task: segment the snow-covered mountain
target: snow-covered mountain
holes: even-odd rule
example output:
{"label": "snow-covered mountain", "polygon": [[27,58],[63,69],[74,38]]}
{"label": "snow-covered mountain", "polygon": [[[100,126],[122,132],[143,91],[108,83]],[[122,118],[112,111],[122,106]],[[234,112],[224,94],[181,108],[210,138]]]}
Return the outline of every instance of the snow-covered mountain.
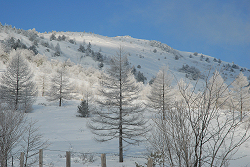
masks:
{"label": "snow-covered mountain", "polygon": [[[225,82],[229,83],[242,71],[246,77],[250,77],[250,70],[239,66],[233,63],[225,62],[219,59],[199,53],[195,53],[180,51],[172,48],[166,44],[157,41],[153,41],[142,39],[138,39],[128,36],[122,36],[110,37],[99,35],[93,33],[79,32],[57,32],[55,31],[47,33],[38,33],[35,29],[26,31],[24,30],[13,28],[10,26],[4,26],[0,25],[0,41],[8,47],[26,47],[31,50],[33,50],[35,54],[45,55],[50,60],[57,59],[55,60],[65,61],[69,59],[73,63],[81,65],[85,68],[92,67],[99,69],[101,62],[104,64],[104,69],[108,66],[108,62],[111,56],[115,55],[120,45],[128,55],[129,63],[135,67],[136,71],[142,73],[147,78],[146,82],[149,82],[156,74],[162,66],[168,66],[170,70],[175,76],[177,79],[184,78],[188,78],[192,81],[196,80],[198,75],[206,73],[209,71],[222,70],[221,74],[225,81]],[[86,51],[90,43],[90,49],[88,54]],[[83,50],[79,50],[81,44],[83,46]]]}
{"label": "snow-covered mountain", "polygon": [[[86,126],[88,119],[84,119],[76,116],[77,106],[84,95],[94,93],[90,96],[95,96],[98,85],[98,80],[101,76],[101,74],[109,64],[110,58],[117,52],[120,45],[128,55],[129,63],[134,69],[135,73],[140,80],[147,78],[146,83],[148,83],[157,73],[161,67],[167,66],[176,79],[185,78],[189,81],[196,82],[199,75],[202,82],[204,77],[209,71],[222,70],[221,75],[228,84],[241,72],[250,79],[250,70],[232,63],[225,62],[219,59],[199,53],[195,53],[180,51],[160,42],[141,39],[137,39],[127,36],[108,37],[92,33],[80,32],[58,32],[40,33],[35,30],[23,30],[10,27],[0,25],[0,75],[5,69],[8,61],[11,56],[14,49],[21,48],[30,50],[31,51],[24,50],[23,53],[30,62],[31,67],[34,72],[40,94],[35,104],[33,105],[34,111],[28,114],[28,118],[39,121],[40,132],[44,134],[44,139],[48,140],[51,144],[48,148],[44,150],[44,162],[45,166],[65,166],[65,151],[69,150],[74,153],[72,156],[72,162],[73,166],[81,166],[84,164],[88,166],[100,166],[100,153],[107,153],[107,166],[135,166],[135,162],[141,164],[145,164],[147,160],[145,154],[145,145],[142,144],[128,148],[125,153],[125,163],[118,163],[118,159],[116,155],[118,144],[116,140],[103,144],[97,144],[93,139],[94,136]],[[49,88],[49,83],[46,85],[56,68],[60,66],[63,62],[67,65],[67,69],[70,74],[69,78],[74,88],[75,98],[72,100],[66,101],[63,107],[58,107],[58,102],[49,102],[41,95],[42,87]],[[242,157],[249,154],[249,141],[242,146],[236,157]],[[238,166],[240,161],[242,165],[248,164],[248,157],[231,163],[232,166]],[[147,92],[148,85],[140,84]],[[16,157],[15,164],[19,163],[19,153]],[[144,74],[138,77],[139,72]],[[150,113],[148,113],[147,118],[150,118]]]}

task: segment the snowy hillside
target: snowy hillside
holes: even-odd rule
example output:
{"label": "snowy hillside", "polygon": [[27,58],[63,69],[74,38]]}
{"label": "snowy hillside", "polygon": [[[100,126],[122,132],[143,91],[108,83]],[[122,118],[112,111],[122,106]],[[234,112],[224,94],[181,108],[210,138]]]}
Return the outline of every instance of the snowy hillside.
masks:
{"label": "snowy hillside", "polygon": [[[13,56],[17,53],[21,53],[27,63],[29,62],[38,90],[38,96],[36,101],[33,105],[33,111],[29,113],[25,113],[28,119],[37,120],[37,124],[45,140],[49,140],[50,144],[44,151],[44,166],[65,166],[65,152],[70,150],[72,154],[71,161],[72,166],[100,166],[100,157],[101,153],[107,153],[107,166],[113,166],[124,167],[136,166],[136,163],[145,166],[148,152],[147,148],[143,142],[136,145],[125,147],[124,152],[124,163],[118,163],[118,140],[114,140],[104,143],[98,143],[94,140],[94,136],[87,127],[88,122],[91,118],[82,118],[78,116],[77,107],[82,100],[89,100],[90,106],[98,108],[95,100],[100,98],[100,81],[110,64],[111,57],[117,53],[121,46],[128,56],[129,65],[133,68],[132,72],[137,80],[136,84],[142,91],[138,93],[140,97],[137,101],[145,103],[151,89],[150,82],[162,67],[167,66],[175,79],[172,84],[175,86],[180,79],[184,78],[186,83],[194,83],[199,80],[200,87],[203,83],[205,76],[211,71],[210,76],[217,69],[226,83],[231,83],[241,71],[250,81],[250,70],[233,63],[228,63],[214,57],[195,52],[195,53],[180,51],[160,42],[143,39],[138,39],[128,36],[122,36],[110,37],[84,32],[49,32],[41,33],[34,30],[23,30],[10,27],[0,25],[0,76],[2,75]],[[64,100],[62,107],[58,107],[58,101],[49,102],[47,97],[49,96],[48,91],[53,84],[52,79],[59,68],[64,68],[66,77],[69,80],[71,100]],[[230,162],[232,167],[237,165],[244,166],[249,165],[248,161],[250,154],[248,141],[242,145],[235,157],[245,157],[239,160]],[[146,110],[145,118],[149,121],[147,125],[152,124],[152,111]],[[170,97],[178,102],[179,94],[174,87],[173,91],[175,95]],[[15,155],[14,165],[18,167],[19,159],[19,155]],[[226,111],[220,111],[224,116]],[[245,121],[250,117],[246,116]],[[106,110],[102,108],[99,110]]]}
{"label": "snowy hillside", "polygon": [[[62,61],[70,60],[72,63],[79,64],[86,68],[89,67],[93,67],[98,69],[98,65],[102,62],[104,63],[104,69],[108,64],[109,58],[115,54],[119,46],[123,47],[125,52],[128,54],[129,62],[136,70],[141,72],[147,78],[146,82],[149,82],[156,74],[162,66],[168,66],[177,79],[184,78],[189,78],[191,81],[197,79],[196,75],[199,73],[203,74],[208,72],[209,70],[214,71],[215,69],[222,70],[222,76],[227,83],[229,83],[242,71],[246,77],[250,77],[250,71],[247,69],[231,62],[225,62],[216,58],[198,53],[185,52],[176,50],[167,45],[157,41],[152,41],[141,39],[136,39],[129,36],[124,36],[110,37],[98,35],[93,33],[79,32],[58,32],[40,33],[34,30],[35,29],[26,31],[18,29],[12,28],[9,26],[1,26],[0,31],[0,39],[3,43],[8,44],[10,38],[13,37],[15,41],[20,40],[20,43],[24,44],[29,48],[42,55],[44,55],[50,60],[54,59]],[[91,48],[90,55],[86,52],[89,44],[91,44]],[[81,44],[84,48],[86,50],[82,52],[78,50]],[[57,47],[55,46],[59,46],[60,55],[56,55]],[[101,55],[101,59],[98,59],[97,54]],[[91,54],[93,51],[95,55]]]}

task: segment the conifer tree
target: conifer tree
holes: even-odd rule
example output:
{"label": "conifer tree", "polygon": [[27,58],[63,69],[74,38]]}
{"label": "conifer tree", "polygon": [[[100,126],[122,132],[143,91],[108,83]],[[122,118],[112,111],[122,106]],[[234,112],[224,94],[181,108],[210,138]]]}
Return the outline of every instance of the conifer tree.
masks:
{"label": "conifer tree", "polygon": [[167,67],[163,67],[158,73],[151,87],[151,93],[148,97],[149,101],[149,107],[150,107],[157,111],[160,115],[162,119],[165,119],[166,112],[170,107],[173,102],[173,88],[171,87],[172,77],[166,72],[168,71]]}
{"label": "conifer tree", "polygon": [[37,94],[37,88],[35,83],[33,80],[33,74],[30,68],[28,62],[21,56],[22,52],[23,51],[19,50],[18,51],[14,51],[12,52],[13,56],[7,68],[6,72],[4,72],[1,78],[0,92],[1,94],[1,101],[8,104],[8,105],[16,110],[21,110],[25,112],[29,112],[34,101],[35,101]]}
{"label": "conifer tree", "polygon": [[233,87],[232,90],[233,106],[235,108],[240,112],[240,119],[242,120],[243,115],[243,111],[248,109],[250,105],[249,104],[250,96],[249,87],[249,83],[246,76],[241,72],[236,78],[234,82],[232,84]]}
{"label": "conifer tree", "polygon": [[88,101],[84,100],[82,101],[81,102],[79,106],[78,105],[78,110],[77,111],[80,115],[80,117],[89,117],[89,113],[90,113],[88,105]]}
{"label": "conifer tree", "polygon": [[130,144],[137,144],[140,140],[139,136],[145,135],[147,128],[145,125],[145,120],[143,116],[143,111],[142,104],[136,103],[140,89],[137,84],[131,70],[128,65],[128,60],[122,48],[120,47],[118,53],[113,58],[110,63],[110,67],[107,71],[107,74],[103,76],[102,84],[102,88],[100,89],[100,93],[102,96],[98,102],[103,109],[96,110],[89,125],[92,131],[96,136],[97,141],[103,142],[117,138],[119,139],[119,162],[123,162],[123,152],[124,146],[123,142]]}
{"label": "conifer tree", "polygon": [[72,99],[71,92],[72,94],[72,88],[70,85],[69,78],[65,68],[65,66],[62,66],[64,67],[59,68],[51,79],[51,86],[48,92],[48,96],[47,99],[49,101],[54,101],[59,100],[59,106],[61,106],[63,101],[64,100],[68,100]]}

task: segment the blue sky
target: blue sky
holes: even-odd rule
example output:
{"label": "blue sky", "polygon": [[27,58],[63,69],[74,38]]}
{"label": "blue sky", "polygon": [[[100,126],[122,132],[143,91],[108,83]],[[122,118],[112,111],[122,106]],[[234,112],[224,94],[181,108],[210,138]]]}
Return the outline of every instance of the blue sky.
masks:
{"label": "blue sky", "polygon": [[53,30],[57,31],[90,32],[111,37],[125,35],[129,35],[135,38],[160,41],[178,50],[202,53],[208,55],[215,57],[228,62],[233,62],[239,65],[250,69],[250,0],[211,0],[207,1],[197,0],[107,0],[44,0],[40,1],[36,0],[7,0],[9,1],[2,0],[0,3],[0,23],[6,24],[27,30],[34,28],[39,32],[49,32]]}

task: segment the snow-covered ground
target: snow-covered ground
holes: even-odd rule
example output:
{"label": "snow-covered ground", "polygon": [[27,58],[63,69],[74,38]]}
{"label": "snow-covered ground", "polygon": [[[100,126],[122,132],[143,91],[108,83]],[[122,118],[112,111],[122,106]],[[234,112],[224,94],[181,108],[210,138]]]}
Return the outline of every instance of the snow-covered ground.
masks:
{"label": "snow-covered ground", "polygon": [[[27,114],[28,118],[32,118],[32,120],[38,120],[37,126],[40,126],[39,130],[43,135],[45,140],[49,140],[50,146],[44,150],[44,166],[54,166],[56,167],[65,166],[66,162],[65,156],[67,151],[72,151],[71,160],[71,165],[74,167],[87,166],[92,167],[97,166],[101,166],[101,154],[106,153],[107,166],[122,167],[126,167],[135,166],[135,162],[141,164],[145,164],[147,160],[145,155],[146,151],[144,144],[129,146],[125,148],[124,155],[124,163],[119,163],[118,154],[118,139],[103,143],[99,143],[94,140],[94,136],[87,127],[86,125],[89,120],[89,118],[76,117],[77,113],[77,107],[81,101],[75,100],[65,102],[63,106],[58,108],[58,102],[47,102],[44,97],[39,97],[33,107],[34,108],[33,112]],[[81,160],[80,156],[82,152],[87,158]],[[95,162],[87,162],[93,160]]]}
{"label": "snow-covered ground", "polygon": [[[141,143],[140,145],[126,147],[124,153],[124,162],[119,164],[118,149],[118,139],[115,139],[108,142],[99,143],[94,140],[94,136],[87,127],[86,125],[90,118],[84,118],[76,117],[77,106],[81,102],[77,100],[66,101],[62,107],[58,107],[58,102],[47,102],[45,98],[39,97],[33,107],[34,108],[33,112],[27,114],[28,118],[38,121],[36,125],[39,126],[39,131],[44,135],[43,140],[49,140],[50,146],[44,150],[44,166],[62,167],[66,165],[66,151],[71,151],[71,163],[72,167],[82,167],[80,166],[96,167],[101,166],[101,154],[106,153],[107,166],[112,167],[136,167],[135,163],[146,166],[147,158],[146,144]],[[250,166],[250,148],[249,150],[250,140],[242,145],[235,157],[236,160],[230,162],[230,166],[235,167],[243,167]],[[17,160],[15,164],[19,163]]]}
{"label": "snow-covered ground", "polygon": [[[145,144],[141,144],[137,146],[130,146],[125,149],[124,156],[124,163],[118,163],[118,140],[114,140],[104,143],[99,143],[95,142],[94,137],[86,125],[89,118],[82,118],[76,117],[77,105],[80,105],[80,99],[86,94],[86,90],[94,96],[97,92],[99,79],[101,74],[109,64],[105,64],[103,69],[99,71],[98,62],[78,51],[80,44],[84,44],[85,49],[90,42],[93,51],[100,52],[103,56],[108,57],[115,55],[120,45],[128,55],[129,63],[136,68],[137,71],[141,71],[147,78],[147,83],[154,76],[155,76],[161,67],[167,66],[176,79],[185,78],[186,74],[178,70],[184,65],[192,66],[203,72],[213,71],[217,68],[224,69],[221,74],[227,84],[231,83],[240,72],[241,67],[231,68],[235,64],[222,61],[220,65],[213,57],[205,55],[179,51],[159,42],[133,38],[128,36],[107,37],[91,33],[79,32],[52,32],[58,37],[64,35],[68,38],[66,41],[49,40],[52,33],[41,33],[35,32],[39,35],[37,49],[39,54],[35,56],[31,56],[33,60],[31,64],[38,86],[39,91],[39,96],[33,107],[34,109],[32,113],[27,114],[28,117],[38,121],[37,125],[40,125],[40,132],[44,134],[44,140],[48,139],[51,144],[44,152],[44,162],[45,166],[54,166],[56,167],[65,166],[66,160],[65,156],[67,151],[72,151],[72,157],[71,163],[73,167],[83,166],[100,166],[100,157],[102,153],[107,153],[107,165],[111,167],[126,167],[135,166],[135,162],[145,166],[147,160]],[[45,75],[48,82],[59,64],[69,59],[75,64],[68,66],[69,77],[72,82],[78,94],[75,96],[75,100],[67,101],[62,107],[58,107],[58,102],[49,103],[41,96],[41,76]],[[237,160],[231,162],[230,166],[250,166],[250,140],[243,145],[235,156]],[[27,37],[14,31],[16,30],[7,29],[0,31],[0,40],[5,40],[11,37],[18,39],[29,47],[34,43]],[[56,46],[59,42],[62,53],[59,57],[50,56],[56,51],[51,47],[44,47],[40,41],[46,42],[50,45]],[[0,60],[0,76],[7,66]],[[250,77],[250,72],[248,69],[244,69],[243,72],[245,76]],[[75,45],[67,41],[70,39],[75,39]],[[35,60],[43,60],[43,64],[38,64]],[[79,158],[81,154],[86,157],[83,161]],[[144,90],[146,95],[148,85],[144,85]],[[195,83],[196,81],[191,81],[187,79],[187,82]],[[0,55],[4,52],[0,47]],[[86,162],[87,158],[94,162]],[[236,157],[247,156],[240,159]],[[50,83],[46,83],[48,88]],[[229,64],[230,68],[226,69]]]}

